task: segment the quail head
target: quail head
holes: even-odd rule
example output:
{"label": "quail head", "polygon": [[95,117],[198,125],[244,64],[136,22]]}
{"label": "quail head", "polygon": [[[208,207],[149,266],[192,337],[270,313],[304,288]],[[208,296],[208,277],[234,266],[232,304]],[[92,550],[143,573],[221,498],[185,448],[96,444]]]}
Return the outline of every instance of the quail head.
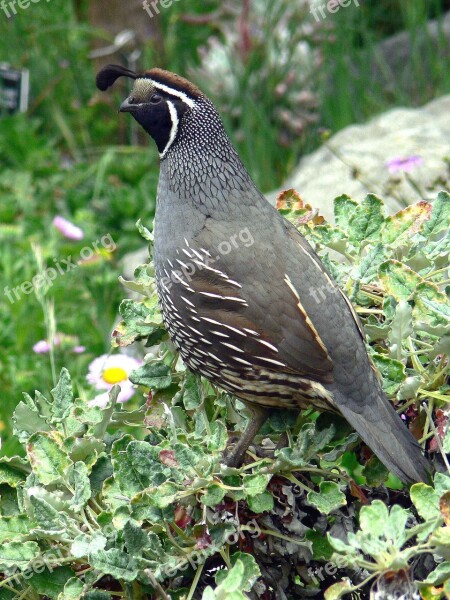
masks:
{"label": "quail head", "polygon": [[[156,68],[137,74],[120,66],[108,65],[97,74],[97,86],[104,91],[122,75],[134,79],[134,87],[128,98],[121,104],[120,111],[129,112],[155,141],[161,157],[154,236],[154,256],[158,294],[166,328],[187,367],[247,403],[252,412],[248,427],[227,460],[228,464],[239,464],[253,438],[272,409],[304,409],[310,407],[342,414],[383,463],[405,482],[428,481],[428,465],[417,442],[401,420],[383,392],[366,350],[364,334],[350,302],[336,285],[316,254],[302,235],[270,205],[251,179],[226,133],[214,105],[195,85],[178,75]],[[323,300],[317,301],[316,289],[328,290]]]}

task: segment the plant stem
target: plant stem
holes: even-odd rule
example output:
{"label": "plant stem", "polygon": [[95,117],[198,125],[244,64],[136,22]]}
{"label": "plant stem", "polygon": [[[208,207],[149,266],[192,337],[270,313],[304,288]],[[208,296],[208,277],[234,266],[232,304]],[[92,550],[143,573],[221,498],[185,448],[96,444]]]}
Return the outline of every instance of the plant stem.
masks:
{"label": "plant stem", "polygon": [[166,593],[154,576],[152,571],[149,569],[145,569],[144,572],[146,576],[150,579],[151,583],[151,584],[163,600],[171,600],[171,599]]}
{"label": "plant stem", "polygon": [[192,600],[194,594],[200,578],[203,569],[204,563],[203,563],[198,566],[198,567],[194,578],[188,595],[186,599],[187,600]]}

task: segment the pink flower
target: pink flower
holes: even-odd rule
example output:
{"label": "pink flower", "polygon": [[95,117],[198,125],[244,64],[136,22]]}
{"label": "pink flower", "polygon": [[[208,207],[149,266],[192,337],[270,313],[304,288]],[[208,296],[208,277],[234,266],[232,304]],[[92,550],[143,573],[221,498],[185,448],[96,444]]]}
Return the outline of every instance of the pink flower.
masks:
{"label": "pink flower", "polygon": [[405,172],[411,173],[416,167],[423,165],[423,160],[421,156],[417,155],[413,155],[408,157],[396,157],[389,160],[385,163],[390,173]]}
{"label": "pink flower", "polygon": [[50,350],[50,344],[45,340],[40,340],[33,346],[33,350],[35,353],[42,354],[48,353]]}
{"label": "pink flower", "polygon": [[[33,348],[32,348],[35,353],[41,354],[45,354],[49,352],[50,350],[50,343],[46,340],[41,340],[34,344]],[[55,335],[54,342],[54,346],[55,346],[59,345],[60,341],[59,337]]]}
{"label": "pink flower", "polygon": [[82,345],[78,345],[74,347],[73,350],[74,353],[79,354],[84,353],[86,349],[86,347]]}
{"label": "pink flower", "polygon": [[61,216],[56,216],[53,220],[53,225],[68,239],[78,241],[83,239],[84,235],[83,231],[72,223]]}

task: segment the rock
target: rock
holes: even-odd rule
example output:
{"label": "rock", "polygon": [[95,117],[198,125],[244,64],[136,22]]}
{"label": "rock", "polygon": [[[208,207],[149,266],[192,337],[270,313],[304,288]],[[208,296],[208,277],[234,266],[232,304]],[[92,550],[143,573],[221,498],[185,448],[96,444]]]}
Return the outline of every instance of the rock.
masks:
{"label": "rock", "polygon": [[[130,252],[122,258],[120,267],[121,273],[125,280],[130,281],[134,280],[134,271],[140,265],[148,263],[149,259],[149,253],[147,245],[143,239],[143,247],[133,252]],[[128,297],[138,298],[141,296],[136,293],[131,293],[131,291],[127,289]]]}
{"label": "rock", "polygon": [[[333,199],[342,194],[347,194],[359,201],[369,192],[380,196],[390,211],[394,212],[405,206],[423,199],[433,199],[438,191],[450,188],[450,94],[437,99],[420,108],[407,109],[403,108],[393,109],[380,115],[363,125],[351,125],[331,137],[321,148],[302,158],[295,172],[281,188],[295,188],[304,200],[310,204],[328,219],[333,220]],[[420,157],[421,166],[411,166],[411,172],[400,171],[390,174],[386,162],[399,157]],[[277,191],[267,195],[270,202],[275,203]]]}

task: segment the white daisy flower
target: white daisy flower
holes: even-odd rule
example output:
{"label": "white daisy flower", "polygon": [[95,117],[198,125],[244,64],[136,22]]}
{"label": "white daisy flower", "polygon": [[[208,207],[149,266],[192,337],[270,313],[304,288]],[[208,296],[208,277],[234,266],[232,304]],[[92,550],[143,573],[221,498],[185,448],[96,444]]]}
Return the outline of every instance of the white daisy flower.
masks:
{"label": "white daisy flower", "polygon": [[112,355],[103,355],[95,359],[90,363],[87,378],[88,383],[94,385],[96,390],[107,390],[103,393],[98,395],[88,403],[91,406],[97,406],[104,408],[107,404],[109,400],[109,391],[114,385],[118,384],[121,390],[118,396],[118,402],[126,402],[134,395],[135,389],[128,377],[131,372],[141,366],[143,361],[134,358],[124,354],[116,354]]}

